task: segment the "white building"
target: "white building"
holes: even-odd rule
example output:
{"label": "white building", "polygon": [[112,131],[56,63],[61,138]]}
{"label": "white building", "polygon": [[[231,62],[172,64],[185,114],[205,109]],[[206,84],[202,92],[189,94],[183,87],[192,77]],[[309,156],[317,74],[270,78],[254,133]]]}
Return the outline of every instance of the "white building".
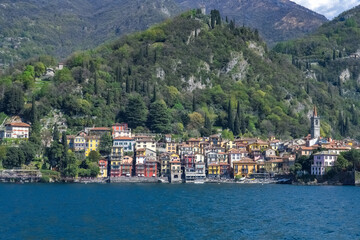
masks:
{"label": "white building", "polygon": [[5,126],[5,130],[3,130],[1,134],[1,138],[25,139],[29,139],[30,129],[31,126],[28,124],[20,122],[13,122],[15,123],[6,124]]}

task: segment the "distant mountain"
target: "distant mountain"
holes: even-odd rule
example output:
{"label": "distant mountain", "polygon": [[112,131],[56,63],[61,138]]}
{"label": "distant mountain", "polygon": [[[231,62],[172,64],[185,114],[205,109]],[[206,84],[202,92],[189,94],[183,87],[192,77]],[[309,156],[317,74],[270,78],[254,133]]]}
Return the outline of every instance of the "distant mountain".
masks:
{"label": "distant mountain", "polygon": [[300,37],[315,30],[328,20],[325,17],[288,0],[205,0],[174,0],[185,9],[193,8],[197,8],[203,5],[205,6],[208,12],[213,9],[219,9],[223,17],[227,16],[229,20],[235,19],[236,23],[241,25],[244,24],[252,28],[258,29],[264,39],[268,44],[272,45],[275,43]]}
{"label": "distant mountain", "polygon": [[[128,33],[144,30],[154,24],[159,23],[168,18],[173,17],[188,8],[198,8],[202,1],[198,0],[187,1],[183,0],[80,0],[73,1],[66,0],[3,0],[0,4],[0,65],[5,62],[7,64],[38,55],[46,54],[55,56],[59,59],[63,59],[76,50],[89,49]],[[212,9],[219,9],[224,17],[228,16],[229,20],[234,18],[239,26],[243,24],[250,27],[258,29],[262,37],[271,45],[278,42],[299,37],[314,30],[327,20],[322,16],[287,0],[211,0],[205,1],[208,12]]]}
{"label": "distant mountain", "polygon": [[171,0],[100,0],[78,0],[74,1],[66,0],[2,0],[0,4],[0,61],[10,62],[28,58],[40,54],[48,54],[63,58],[67,56],[75,50],[88,49],[127,33],[143,30],[156,23],[160,22],[169,17],[179,13],[179,9],[175,3]]}

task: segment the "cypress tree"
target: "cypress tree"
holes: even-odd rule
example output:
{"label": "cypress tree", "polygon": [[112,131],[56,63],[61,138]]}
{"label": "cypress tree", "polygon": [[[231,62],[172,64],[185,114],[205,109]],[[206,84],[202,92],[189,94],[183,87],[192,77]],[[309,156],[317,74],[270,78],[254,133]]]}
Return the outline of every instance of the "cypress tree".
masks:
{"label": "cypress tree", "polygon": [[192,111],[195,112],[196,110],[196,102],[195,95],[193,95],[192,107]]}
{"label": "cypress tree", "polygon": [[240,102],[238,102],[236,116],[235,115],[234,128],[234,135],[238,136],[239,135],[241,134],[241,129],[240,114]]}
{"label": "cypress tree", "polygon": [[153,95],[152,102],[155,102],[157,99],[157,92],[156,87],[154,84]]}
{"label": "cypress tree", "polygon": [[240,126],[242,135],[243,134],[245,134],[246,130],[246,125],[245,116],[243,111],[240,111],[240,116],[239,114],[240,122]]}
{"label": "cypress tree", "polygon": [[212,132],[212,124],[210,119],[207,114],[205,114],[205,118],[204,131],[205,129],[204,134],[206,136],[210,136]]}
{"label": "cypress tree", "polygon": [[30,117],[30,120],[32,124],[35,124],[38,120],[36,105],[35,97],[33,94],[32,99],[32,105]]}
{"label": "cypress tree", "polygon": [[231,100],[229,100],[228,105],[228,110],[227,108],[228,114],[228,119],[227,117],[228,123],[227,127],[228,127],[232,132],[234,127],[233,116],[231,106]]}
{"label": "cypress tree", "polygon": [[96,71],[94,74],[94,87],[95,95],[98,95],[99,94],[99,90],[97,76]]}
{"label": "cypress tree", "polygon": [[58,129],[58,127],[56,123],[53,130],[53,141],[58,142],[59,142],[60,136]]}
{"label": "cypress tree", "polygon": [[130,83],[129,77],[127,75],[126,82],[126,93],[130,93],[131,92]]}

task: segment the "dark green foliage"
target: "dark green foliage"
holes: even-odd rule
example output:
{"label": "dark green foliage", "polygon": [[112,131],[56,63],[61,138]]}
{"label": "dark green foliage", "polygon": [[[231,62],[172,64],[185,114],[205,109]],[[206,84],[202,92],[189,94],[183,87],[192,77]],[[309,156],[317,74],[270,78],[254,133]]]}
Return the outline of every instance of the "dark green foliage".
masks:
{"label": "dark green foliage", "polygon": [[156,133],[169,133],[171,129],[170,128],[170,116],[166,105],[164,101],[156,101],[150,105],[149,113],[148,118],[148,125],[149,129]]}
{"label": "dark green foliage", "polygon": [[98,163],[101,158],[101,156],[99,152],[95,151],[91,151],[89,154],[88,158],[90,162],[93,162]]}
{"label": "dark green foliage", "polygon": [[21,144],[19,148],[19,151],[23,151],[22,152],[24,156],[25,161],[24,162],[26,165],[30,164],[35,159],[38,148],[34,143],[30,142],[25,142]]}
{"label": "dark green foliage", "polygon": [[234,128],[233,112],[232,111],[231,102],[229,99],[227,110],[227,122],[228,122],[227,126],[232,132]]}
{"label": "dark green foliage", "polygon": [[111,153],[111,149],[113,144],[111,135],[109,134],[105,134],[101,136],[99,150],[101,155],[105,156],[110,154]]}
{"label": "dark green foliage", "polygon": [[136,94],[134,94],[129,97],[128,102],[125,109],[125,114],[126,120],[131,128],[135,128],[139,126],[145,126],[145,124],[147,117],[147,109],[143,100],[140,95]]}
{"label": "dark green foliage", "polygon": [[212,123],[210,119],[206,113],[205,115],[205,122],[204,127],[202,131],[202,136],[210,136],[212,133]]}
{"label": "dark green foliage", "polygon": [[57,124],[55,124],[53,131],[53,141],[55,142],[59,142],[60,138],[60,135]]}
{"label": "dark green foliage", "polygon": [[26,161],[25,156],[22,150],[16,147],[11,147],[7,149],[6,157],[3,161],[2,164],[4,168],[10,169],[18,167],[21,167],[25,162]]}
{"label": "dark green foliage", "polygon": [[24,94],[21,88],[17,86],[12,86],[11,88],[6,91],[4,96],[3,103],[3,111],[7,114],[13,116],[13,115],[17,115],[23,110],[24,106]]}

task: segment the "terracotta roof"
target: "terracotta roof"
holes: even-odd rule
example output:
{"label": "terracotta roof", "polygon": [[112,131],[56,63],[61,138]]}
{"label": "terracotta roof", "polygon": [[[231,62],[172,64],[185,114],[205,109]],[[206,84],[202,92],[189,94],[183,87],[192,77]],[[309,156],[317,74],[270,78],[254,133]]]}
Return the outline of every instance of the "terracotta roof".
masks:
{"label": "terracotta roof", "polygon": [[111,126],[128,126],[128,124],[126,123],[116,123]]}
{"label": "terracotta roof", "polygon": [[129,137],[118,137],[114,138],[114,140],[135,140],[133,138]]}
{"label": "terracotta roof", "polygon": [[244,158],[238,161],[234,161],[233,164],[238,163],[243,164],[247,163],[250,164],[254,164],[258,163],[256,162],[252,159],[248,158]]}
{"label": "terracotta roof", "polygon": [[74,139],[76,137],[73,135],[67,135],[67,137],[66,135],[67,139]]}
{"label": "terracotta roof", "polygon": [[6,126],[19,127],[26,127],[30,128],[31,126],[28,124],[21,122],[12,122],[14,123],[6,124]]}
{"label": "terracotta roof", "polygon": [[90,129],[90,131],[111,131],[111,129],[106,127],[98,127]]}

